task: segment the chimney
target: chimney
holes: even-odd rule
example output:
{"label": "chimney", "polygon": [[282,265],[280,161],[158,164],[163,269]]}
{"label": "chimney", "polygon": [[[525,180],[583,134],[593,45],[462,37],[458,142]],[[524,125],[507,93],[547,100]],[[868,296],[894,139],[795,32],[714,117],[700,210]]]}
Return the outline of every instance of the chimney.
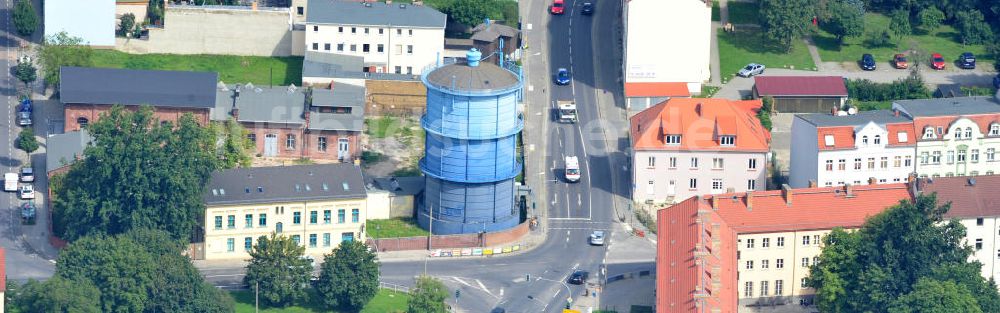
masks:
{"label": "chimney", "polygon": [[851,198],[855,197],[854,192],[854,186],[850,184],[846,184],[845,187],[845,197],[850,198]]}
{"label": "chimney", "polygon": [[695,107],[695,112],[700,118],[702,115],[702,103],[697,103]]}
{"label": "chimney", "polygon": [[711,205],[713,210],[718,210],[719,202],[720,201],[718,195],[714,195],[711,199]]}
{"label": "chimney", "polygon": [[787,206],[788,205],[792,205],[792,198],[793,192],[791,187],[787,184],[782,184],[782,195],[785,200]]}
{"label": "chimney", "polygon": [[808,187],[811,188],[816,188],[817,186],[817,184],[815,180],[809,180],[808,183]]}
{"label": "chimney", "polygon": [[746,204],[747,210],[752,210],[752,203],[753,205],[752,198],[752,191],[747,191],[746,194]]}
{"label": "chimney", "polygon": [[898,109],[894,109],[893,112],[895,117],[899,117],[900,115],[900,113]]}
{"label": "chimney", "polygon": [[868,181],[868,184],[871,185],[876,185],[877,183],[877,179],[874,177],[870,177]]}

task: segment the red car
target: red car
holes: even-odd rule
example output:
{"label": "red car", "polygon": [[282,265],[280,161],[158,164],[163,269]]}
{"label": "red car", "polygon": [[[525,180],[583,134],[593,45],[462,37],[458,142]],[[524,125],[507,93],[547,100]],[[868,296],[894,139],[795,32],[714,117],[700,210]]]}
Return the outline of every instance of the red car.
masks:
{"label": "red car", "polygon": [[893,65],[898,69],[906,69],[908,66],[907,60],[905,55],[903,54],[896,54],[893,59]]}
{"label": "red car", "polygon": [[564,0],[554,0],[552,5],[550,8],[550,13],[552,14],[556,14],[560,15],[564,13]]}
{"label": "red car", "polygon": [[931,66],[932,68],[937,70],[941,70],[945,69],[945,61],[941,54],[937,53],[933,53],[931,57]]}

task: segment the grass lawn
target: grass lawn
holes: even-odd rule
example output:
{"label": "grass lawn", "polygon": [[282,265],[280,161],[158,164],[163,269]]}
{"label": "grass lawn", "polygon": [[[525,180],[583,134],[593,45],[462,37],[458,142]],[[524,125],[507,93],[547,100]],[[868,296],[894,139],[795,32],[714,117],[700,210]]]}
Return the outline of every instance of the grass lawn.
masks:
{"label": "grass lawn", "polygon": [[[361,311],[361,313],[398,313],[405,312],[409,295],[402,293],[398,293],[388,290],[382,289],[376,295]],[[318,301],[309,301],[309,303],[282,308],[276,308],[262,307],[260,312],[267,313],[305,313],[332,312],[326,310],[320,306]],[[254,305],[254,296],[253,291],[232,291],[230,293],[236,301],[235,313],[251,313],[255,312]],[[310,291],[309,295],[311,299],[318,299],[318,297],[314,292]]]}
{"label": "grass lawn", "polygon": [[729,22],[733,24],[759,24],[759,5],[755,2],[738,2],[732,1],[727,3],[727,6]]}
{"label": "grass lawn", "polygon": [[400,121],[396,118],[388,116],[383,116],[376,118],[366,118],[364,122],[367,127],[365,132],[374,138],[385,138],[392,135],[391,132],[395,132],[399,131]]}
{"label": "grass lawn", "polygon": [[812,61],[804,42],[800,40],[794,41],[791,52],[784,52],[783,47],[773,44],[762,36],[762,32],[757,29],[739,28],[734,33],[718,32],[718,42],[720,58],[720,67],[723,83],[734,77],[738,70],[752,62],[763,64],[769,69],[780,68],[791,68],[803,70],[816,70],[816,66]]}
{"label": "grass lawn", "polygon": [[[285,85],[294,84],[301,87],[301,80],[303,57],[265,57],[218,55],[185,55],[163,54],[131,54],[110,50],[93,50],[94,67],[103,67],[137,69],[160,70],[208,71],[219,72],[219,79],[228,84],[251,82],[258,85]],[[273,70],[273,80],[271,77]]]}
{"label": "grass lawn", "polygon": [[410,218],[395,218],[391,219],[371,219],[367,220],[365,229],[368,229],[368,236],[373,239],[405,237],[424,236],[428,235],[427,231],[419,227],[414,219]]}
{"label": "grass lawn", "polygon": [[703,84],[701,88],[701,93],[698,95],[692,97],[697,98],[710,98],[714,96],[720,89],[720,87],[712,86],[710,86]]}
{"label": "grass lawn", "polygon": [[[910,65],[918,61],[926,67],[931,53],[941,53],[944,58],[950,62],[954,61],[962,52],[973,52],[977,57],[977,66],[985,68],[991,68],[989,62],[982,62],[992,57],[987,55],[985,47],[981,45],[963,45],[957,41],[957,31],[952,27],[944,24],[934,31],[926,34],[910,35],[897,40],[895,44],[882,47],[873,46],[865,39],[871,37],[866,33],[873,33],[888,29],[890,19],[883,15],[875,13],[868,13],[865,17],[865,25],[866,35],[862,35],[861,38],[850,38],[845,40],[845,44],[841,46],[833,35],[821,30],[812,36],[823,61],[850,62],[856,62],[865,53],[871,53],[879,63],[879,66],[888,66],[887,62],[897,53],[904,53],[911,54],[907,51],[918,51],[921,55],[920,60],[910,59]],[[948,64],[949,69],[955,65]]]}

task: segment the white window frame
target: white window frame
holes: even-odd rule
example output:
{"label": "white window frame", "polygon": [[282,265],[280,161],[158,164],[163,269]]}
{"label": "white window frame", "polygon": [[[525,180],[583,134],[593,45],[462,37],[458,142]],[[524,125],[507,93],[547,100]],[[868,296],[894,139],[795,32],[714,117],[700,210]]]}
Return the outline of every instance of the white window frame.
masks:
{"label": "white window frame", "polygon": [[679,145],[681,144],[682,136],[680,135],[667,135],[664,137],[664,141],[666,145]]}

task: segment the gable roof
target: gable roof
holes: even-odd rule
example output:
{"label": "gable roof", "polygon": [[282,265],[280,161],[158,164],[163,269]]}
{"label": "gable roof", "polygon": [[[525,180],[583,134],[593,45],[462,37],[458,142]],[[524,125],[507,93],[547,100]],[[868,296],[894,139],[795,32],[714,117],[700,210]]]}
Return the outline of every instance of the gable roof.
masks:
{"label": "gable roof", "polygon": [[1000,191],[1000,175],[987,175],[985,176],[961,177],[941,177],[930,179],[922,178],[915,181],[918,192],[927,194],[936,193],[939,204],[951,203],[951,209],[945,213],[944,218],[971,218],[1000,216]]}
{"label": "gable roof", "polygon": [[875,110],[873,111],[861,111],[851,115],[838,116],[827,113],[805,113],[795,114],[796,117],[818,127],[835,126],[861,126],[873,122],[880,125],[892,123],[903,123],[910,122],[910,119],[904,116],[896,116],[893,111],[887,110]]}
{"label": "gable roof", "polygon": [[681,82],[628,82],[624,84],[625,97],[689,97],[690,93],[687,87],[687,83]]}
{"label": "gable roof", "polygon": [[[630,118],[630,131],[634,150],[695,150],[765,152],[769,150],[770,134],[760,123],[753,112],[761,106],[760,100],[738,101],[713,98],[673,98],[643,111]],[[720,146],[715,136],[717,130],[736,137],[734,146]],[[681,143],[677,145],[665,145],[665,135],[681,135]]]}
{"label": "gable roof", "polygon": [[347,107],[351,109],[351,113],[321,113],[316,110],[311,110],[308,128],[314,130],[336,130],[359,131],[363,131],[366,94],[366,87],[347,84],[334,84],[332,90],[328,89],[313,89],[312,102],[312,107]]}
{"label": "gable roof", "polygon": [[492,42],[501,36],[511,38],[516,37],[519,32],[518,30],[510,26],[499,24],[489,20],[487,23],[481,23],[472,29],[473,34],[471,38],[472,40],[481,41]]}
{"label": "gable roof", "polygon": [[239,109],[236,120],[240,122],[262,122],[296,124],[303,124],[305,121],[303,113],[305,109],[305,98],[304,89],[292,86],[256,87],[250,84],[240,86],[239,96],[236,97],[236,86],[226,86],[217,90],[217,99],[216,110],[213,114],[213,118],[219,119],[221,113],[229,113],[233,107]]}
{"label": "gable roof", "polygon": [[209,109],[215,106],[216,99],[215,90],[218,74],[213,72],[143,70],[105,68],[64,67],[60,68],[60,82],[59,87],[60,101],[65,104],[150,105],[157,107],[190,108]]}
{"label": "gable roof", "polygon": [[844,78],[839,76],[754,76],[755,83],[754,87],[759,95],[764,96],[826,96],[847,97],[848,95]]}
{"label": "gable roof", "polygon": [[398,3],[390,4],[378,2],[366,2],[339,0],[309,0],[306,20],[307,24],[367,25],[376,26],[408,27],[431,28],[444,28],[446,23],[446,15],[428,6]]}
{"label": "gable roof", "polygon": [[980,114],[1000,113],[1000,105],[994,97],[957,97],[953,98],[922,99],[908,100],[898,100],[893,102],[893,109],[899,109],[904,113],[913,118],[922,117],[945,116],[971,115]]}
{"label": "gable roof", "polygon": [[84,150],[93,140],[85,128],[82,130],[48,136],[46,140],[46,162],[48,171],[52,171],[73,164],[78,158],[82,158]]}
{"label": "gable roof", "polygon": [[360,167],[345,163],[334,164],[242,168],[214,171],[203,195],[203,201],[208,205],[228,205],[298,201],[310,201],[344,199],[359,199],[367,197]]}

